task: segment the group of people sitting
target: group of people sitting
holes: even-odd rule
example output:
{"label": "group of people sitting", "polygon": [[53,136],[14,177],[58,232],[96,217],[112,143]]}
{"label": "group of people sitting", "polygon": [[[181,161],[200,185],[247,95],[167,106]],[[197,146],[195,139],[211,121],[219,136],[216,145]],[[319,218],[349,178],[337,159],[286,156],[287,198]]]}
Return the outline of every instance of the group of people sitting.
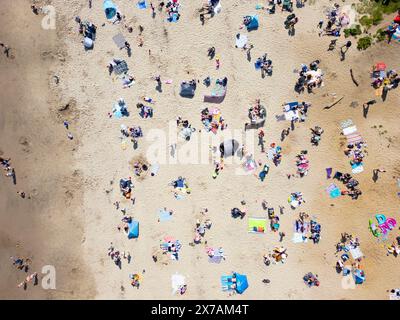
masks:
{"label": "group of people sitting", "polygon": [[336,172],[335,176],[333,178],[338,180],[342,182],[346,187],[348,190],[341,191],[342,196],[343,195],[348,195],[354,200],[358,199],[358,197],[362,194],[361,190],[356,187],[359,185],[359,182],[355,179],[348,173],[343,174],[340,172]]}
{"label": "group of people sitting", "polygon": [[335,3],[333,7],[329,9],[326,15],[327,23],[325,28],[321,28],[323,27],[323,20],[320,21],[319,26],[321,30],[319,34],[321,36],[325,35],[339,37],[341,29],[350,23],[350,20],[346,13],[340,13],[340,8],[339,4]]}
{"label": "group of people sitting", "polygon": [[213,17],[215,14],[215,9],[218,4],[219,4],[219,0],[208,0],[206,4],[205,4],[198,10],[200,14],[200,20],[202,24],[204,24],[206,15],[209,15],[209,18]]}
{"label": "group of people sitting", "polygon": [[263,56],[258,58],[255,63],[256,68],[260,68],[262,77],[263,77],[266,75],[271,76],[273,71],[272,60],[271,60],[267,58],[267,54],[266,52]]}
{"label": "group of people sitting", "polygon": [[[250,106],[250,107],[248,110],[248,116],[250,120],[250,125],[253,125],[261,121],[264,121],[266,117],[266,111],[265,107],[261,105],[260,99],[256,99],[255,104]],[[246,123],[245,125],[245,129],[248,127],[249,123]]]}
{"label": "group of people sitting", "polygon": [[152,118],[153,116],[153,108],[149,106],[147,106],[142,103],[137,103],[136,106],[139,110],[140,108],[139,114],[142,118],[146,119],[148,118]]}
{"label": "group of people sitting", "polygon": [[295,224],[295,231],[298,233],[302,234],[304,242],[307,238],[311,239],[315,245],[316,244],[319,243],[320,239],[321,230],[321,226],[316,220],[312,219],[308,221],[309,215],[304,212],[300,212],[299,215],[299,219],[296,219]]}
{"label": "group of people sitting", "polygon": [[120,179],[120,190],[122,194],[126,199],[130,199],[131,197],[132,190],[134,187],[134,186],[130,176],[128,179]]}
{"label": "group of people sitting", "polygon": [[167,20],[171,22],[171,21],[175,21],[179,20],[180,16],[179,10],[180,8],[180,4],[178,0],[169,0],[165,5],[167,16],[168,14]]}
{"label": "group of people sitting", "polygon": [[214,133],[218,133],[217,132],[220,127],[223,131],[227,126],[224,119],[221,115],[219,110],[218,109],[214,109],[212,113],[208,108],[206,108],[201,111],[201,120],[204,125],[205,129]]}
{"label": "group of people sitting", "polygon": [[280,225],[279,221],[280,219],[278,215],[276,215],[273,207],[268,207],[267,210],[268,217],[270,221],[270,225],[271,231],[276,232],[279,230]]}
{"label": "group of people sitting", "polygon": [[364,147],[366,147],[366,143],[362,141],[354,144],[348,144],[346,149],[344,152],[345,155],[350,158],[350,163],[353,167],[354,164],[362,164],[363,160],[365,156],[363,150]]}
{"label": "group of people sitting", "polygon": [[377,89],[383,86],[390,90],[391,89],[397,88],[400,82],[400,76],[397,72],[396,70],[392,69],[386,72],[378,72],[373,70],[371,74],[372,81],[371,86]]}
{"label": "group of people sitting", "polygon": [[312,145],[317,146],[318,146],[321,139],[321,137],[324,132],[324,131],[321,127],[317,126],[313,127],[315,128],[310,128],[311,132],[311,141]]}
{"label": "group of people sitting", "polygon": [[302,152],[296,156],[297,160],[296,158],[297,173],[299,177],[303,177],[308,174],[309,166],[309,161],[306,157],[305,153]]}
{"label": "group of people sitting", "polygon": [[94,45],[94,42],[96,38],[96,34],[97,28],[94,24],[88,21],[81,21],[80,17],[76,16],[75,20],[79,25],[79,34],[83,35],[84,39],[82,41],[83,44],[85,49],[88,50],[92,49]]}
{"label": "group of people sitting", "polygon": [[273,253],[266,253],[263,257],[264,263],[267,267],[268,266],[271,264],[271,258],[273,258],[275,262],[275,263],[282,262],[280,263],[285,263],[288,256],[287,252],[287,249],[283,247],[275,247],[272,252]]}
{"label": "group of people sitting", "polygon": [[317,277],[319,276],[314,274],[310,272],[303,277],[303,279],[305,283],[308,287],[317,286],[321,285]]}
{"label": "group of people sitting", "polygon": [[176,120],[177,126],[179,130],[180,128],[180,134],[182,138],[188,141],[190,140],[191,136],[192,133],[196,131],[196,129],[192,127],[188,120],[183,120],[181,116],[178,116]]}
{"label": "group of people sitting", "polygon": [[291,112],[289,111],[297,112],[297,114],[294,114],[291,121],[296,122],[305,122],[307,115],[309,107],[311,107],[311,103],[309,103],[304,101],[300,103],[296,102],[288,103],[283,103],[283,112]]}
{"label": "group of people sitting", "polygon": [[194,244],[200,244],[202,239],[205,235],[206,229],[210,229],[212,225],[212,223],[210,219],[206,219],[203,224],[202,222],[201,224],[200,220],[197,220],[196,223],[194,240]]}
{"label": "group of people sitting", "polygon": [[14,184],[16,184],[16,177],[15,170],[11,165],[11,158],[6,158],[0,157],[0,162],[3,168],[6,173],[5,174],[6,177],[11,177],[13,180]]}
{"label": "group of people sitting", "polygon": [[295,86],[295,91],[299,93],[303,93],[306,87],[308,92],[308,93],[312,93],[314,88],[319,87],[323,84],[323,75],[321,69],[319,69],[319,65],[320,61],[316,60],[308,65],[302,64],[301,69],[299,72],[299,77],[297,82]]}
{"label": "group of people sitting", "polygon": [[281,146],[277,146],[276,143],[271,143],[268,155],[272,155],[272,160],[275,166],[277,166],[281,163],[282,157],[282,150]]}

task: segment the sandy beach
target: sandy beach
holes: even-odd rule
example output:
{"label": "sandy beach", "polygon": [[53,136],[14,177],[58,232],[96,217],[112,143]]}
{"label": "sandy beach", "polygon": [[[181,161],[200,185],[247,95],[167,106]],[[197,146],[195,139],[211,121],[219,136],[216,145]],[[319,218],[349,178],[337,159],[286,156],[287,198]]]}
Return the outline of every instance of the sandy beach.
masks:
{"label": "sandy beach", "polygon": [[[153,19],[150,8],[140,11],[135,1],[113,0],[125,18],[117,25],[106,20],[101,1],[95,1],[90,9],[86,1],[71,0],[34,1],[37,6],[52,5],[56,13],[56,30],[46,30],[40,25],[44,15],[34,15],[30,9],[31,1],[16,0],[0,8],[1,22],[0,40],[11,47],[12,58],[0,55],[0,98],[0,156],[9,157],[16,171],[17,185],[2,174],[0,178],[0,299],[370,299],[389,299],[387,290],[400,287],[400,281],[396,273],[400,266],[399,258],[387,254],[386,246],[400,236],[398,224],[390,233],[387,241],[379,243],[368,228],[368,221],[379,213],[400,221],[398,188],[396,178],[400,177],[400,145],[398,125],[400,98],[400,89],[390,90],[384,103],[371,87],[370,68],[377,62],[384,61],[390,69],[400,70],[399,44],[382,42],[362,51],[357,50],[355,40],[342,62],[338,50],[327,51],[331,37],[318,35],[318,24],[331,1],[308,1],[303,8],[293,9],[298,19],[295,36],[289,36],[283,24],[288,13],[277,8],[275,15],[254,9],[258,1],[221,0],[222,11],[201,25],[198,12],[203,0],[181,0],[180,18],[177,23],[166,22],[166,13],[157,11]],[[178,140],[177,157],[184,156],[185,145],[198,143],[204,130],[199,114],[208,104],[203,102],[203,95],[212,91],[201,83],[207,75],[214,79],[228,77],[227,95],[218,107],[230,130],[242,130],[248,120],[248,108],[258,98],[268,111],[264,128],[266,149],[274,142],[282,147],[282,163],[275,167],[257,145],[257,130],[247,130],[253,135],[255,160],[270,165],[270,171],[262,183],[257,177],[260,167],[251,175],[237,175],[238,163],[227,163],[216,179],[212,177],[215,166],[211,161],[207,164],[161,163],[158,174],[135,177],[131,164],[133,159],[146,156],[153,143],[148,135],[157,128],[168,135],[178,116],[188,120],[196,130],[190,142]],[[334,171],[351,172],[339,124],[351,118],[367,144],[364,171],[355,175],[363,194],[355,201],[346,195],[332,200],[325,190],[334,180],[327,179],[325,169],[331,167]],[[335,271],[335,246],[344,231],[358,237],[365,257],[360,261],[367,278],[364,284],[345,289],[343,277]],[[39,273],[44,265],[53,265],[57,271],[56,289],[49,290],[29,285],[27,291],[16,287],[26,274],[15,269],[9,256],[29,257],[32,261],[31,269]],[[320,243],[292,243],[293,225],[300,212],[305,212],[322,224]],[[301,64],[307,64],[320,59],[320,67],[324,74],[324,86],[298,95],[294,90]],[[265,199],[280,217],[280,231],[287,234],[280,243],[278,233],[269,230],[264,234],[248,233],[248,217],[266,217],[261,204]],[[282,111],[282,104],[291,101],[306,101],[311,103],[305,122],[295,123],[295,128],[284,141],[280,141],[281,131],[291,126],[289,122],[275,120]],[[179,261],[169,260],[167,265],[153,261],[152,254],[165,236],[172,236],[182,243]],[[231,295],[221,290],[220,277],[233,271],[247,275],[249,287],[244,293]],[[136,82],[129,88],[123,88],[120,79],[108,74],[107,65],[113,58],[125,59]],[[113,205],[115,201],[140,223],[140,236],[130,240],[116,228],[124,214]],[[84,51],[75,16],[97,25],[97,34],[93,50]],[[140,126],[144,134],[135,150],[131,143],[121,144],[121,125]],[[284,264],[263,265],[263,255],[277,246],[287,247],[288,258]],[[286,175],[296,173],[295,156],[305,149],[311,168],[305,177],[288,179]],[[153,119],[141,119],[135,106],[144,95],[155,99]],[[185,177],[192,191],[177,201],[168,184],[180,176]],[[106,253],[111,241],[118,250],[131,252],[132,262],[122,261],[122,269],[118,268]],[[203,243],[192,246],[196,219],[212,220],[212,226],[206,233]],[[266,52],[273,63],[273,75],[262,78],[253,63]],[[179,96],[180,81],[200,79],[193,99]],[[187,291],[182,295],[171,293],[171,276],[176,273],[186,276]],[[245,33],[253,46],[250,63],[244,51],[235,47],[235,35]],[[130,115],[119,119],[107,115],[121,96],[126,101]],[[209,263],[205,247],[223,247],[227,258],[219,264]],[[120,195],[119,180],[132,176],[134,204]],[[240,28],[243,16],[258,13],[260,27],[250,33]],[[132,46],[132,56],[117,47],[111,38],[120,32]],[[293,211],[288,203],[288,195],[301,191],[306,202]],[[310,129],[317,125],[324,129],[319,146],[311,146]],[[308,271],[318,275],[320,287],[307,288],[302,278]],[[243,219],[232,219],[231,208],[240,207],[242,199],[246,202],[247,216]],[[174,211],[170,221],[158,222],[158,211],[165,207]],[[217,70],[215,60],[207,58],[207,49],[213,45],[221,64]],[[139,290],[130,286],[129,274],[141,274]],[[363,104],[373,99],[378,101],[370,107],[367,118],[363,116]],[[373,169],[386,168],[375,183],[372,179]],[[156,90],[155,74],[162,76],[162,93]],[[139,25],[143,27],[143,47],[138,47]],[[17,192],[23,189],[31,198],[22,199]],[[168,154],[171,141],[166,141],[164,153]],[[351,68],[359,86],[355,85],[350,76]],[[329,109],[324,108],[342,97],[341,101]],[[338,40],[338,46],[347,42],[343,35]],[[206,217],[200,212],[204,208],[209,209]],[[70,125],[67,131],[63,124],[66,119]],[[132,26],[133,32],[128,32],[124,25]],[[68,131],[74,135],[71,141],[67,136]],[[283,214],[279,214],[279,206],[284,206]],[[271,282],[267,285],[261,281],[266,278]],[[353,3],[346,0],[340,6]]]}

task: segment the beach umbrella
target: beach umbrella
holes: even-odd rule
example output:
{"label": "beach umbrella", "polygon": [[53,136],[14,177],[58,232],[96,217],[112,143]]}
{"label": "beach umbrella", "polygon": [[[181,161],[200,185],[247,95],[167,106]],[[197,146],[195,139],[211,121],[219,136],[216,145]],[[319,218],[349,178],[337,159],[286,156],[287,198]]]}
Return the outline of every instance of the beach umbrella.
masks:
{"label": "beach umbrella", "polygon": [[385,63],[383,62],[379,62],[377,63],[376,63],[375,67],[376,71],[384,71],[386,68],[387,67]]}
{"label": "beach umbrella", "polygon": [[235,140],[233,139],[229,139],[231,140],[226,140],[222,143],[221,143],[219,148],[222,156],[225,158],[231,156],[233,156],[239,147],[239,143]]}
{"label": "beach umbrella", "polygon": [[85,37],[83,42],[85,49],[89,50],[93,48],[94,44],[93,40],[91,38],[87,37]]}
{"label": "beach umbrella", "polygon": [[242,294],[248,287],[248,282],[247,277],[246,275],[242,275],[237,273],[235,273],[236,279],[236,291],[240,294]]}

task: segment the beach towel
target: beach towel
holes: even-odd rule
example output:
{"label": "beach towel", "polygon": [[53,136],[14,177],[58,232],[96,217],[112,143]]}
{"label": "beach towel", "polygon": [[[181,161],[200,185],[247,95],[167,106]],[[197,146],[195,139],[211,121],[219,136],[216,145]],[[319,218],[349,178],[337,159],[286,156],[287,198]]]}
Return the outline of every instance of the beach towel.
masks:
{"label": "beach towel", "polygon": [[359,173],[363,172],[364,170],[362,163],[356,163],[358,164],[353,164],[352,167],[352,173],[356,174]]}
{"label": "beach towel", "polygon": [[332,172],[332,168],[326,168],[327,179],[330,179],[331,177]]}
{"label": "beach towel", "polygon": [[159,221],[162,222],[168,221],[172,219],[172,215],[167,211],[163,209],[160,209],[159,212]]}
{"label": "beach towel", "polygon": [[340,190],[335,184],[331,184],[326,190],[328,194],[329,194],[332,199],[334,199],[340,196],[341,195],[341,191]]}
{"label": "beach towel", "polygon": [[308,241],[307,237],[303,236],[303,234],[301,233],[295,232],[293,235],[292,239],[293,243],[306,243]]}
{"label": "beach towel", "polygon": [[252,217],[254,218],[249,218],[248,223],[248,232],[253,233],[266,233],[266,229],[267,221],[265,218],[256,218]]}
{"label": "beach towel", "polygon": [[238,48],[242,48],[247,44],[248,40],[247,36],[246,35],[242,35],[240,34],[238,38],[236,36],[236,41],[235,43]]}
{"label": "beach towel", "polygon": [[284,113],[285,117],[285,118],[287,121],[291,121],[299,118],[299,115],[298,110],[292,110]]}
{"label": "beach towel", "polygon": [[153,176],[157,175],[158,172],[160,167],[159,168],[159,164],[156,163],[154,164],[151,165],[150,173],[151,171],[151,176]]}
{"label": "beach towel", "polygon": [[355,144],[359,143],[363,141],[363,139],[361,135],[359,133],[355,132],[355,133],[350,134],[346,136],[348,144]]}
{"label": "beach towel", "polygon": [[126,38],[125,40],[124,36],[121,33],[119,33],[112,38],[114,42],[120,50],[121,49],[125,47]]}
{"label": "beach towel", "polygon": [[172,294],[176,294],[179,290],[180,292],[181,287],[185,285],[185,278],[184,276],[177,273],[175,273],[175,274],[171,276],[171,282],[172,290]]}
{"label": "beach towel", "polygon": [[357,248],[353,248],[349,250],[354,260],[358,259],[364,257],[363,253],[362,252],[358,246]]}
{"label": "beach towel", "polygon": [[231,291],[232,277],[231,275],[227,276],[221,276],[220,280],[221,284],[222,291]]}
{"label": "beach towel", "polygon": [[348,128],[346,127],[350,127],[354,125],[351,119],[346,119],[348,120],[345,120],[340,123],[340,127],[343,129]]}
{"label": "beach towel", "polygon": [[346,136],[357,132],[357,127],[354,125],[347,127],[343,129],[343,134]]}

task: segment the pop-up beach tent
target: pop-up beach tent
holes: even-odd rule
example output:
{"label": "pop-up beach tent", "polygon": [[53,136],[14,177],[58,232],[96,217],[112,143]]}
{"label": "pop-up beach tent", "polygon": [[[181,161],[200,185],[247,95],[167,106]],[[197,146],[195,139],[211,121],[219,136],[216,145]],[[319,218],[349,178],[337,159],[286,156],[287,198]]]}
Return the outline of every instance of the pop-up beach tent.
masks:
{"label": "pop-up beach tent", "polygon": [[111,19],[116,15],[117,9],[116,5],[110,0],[104,0],[103,4],[103,8],[107,19]]}
{"label": "pop-up beach tent", "polygon": [[139,222],[134,220],[132,220],[128,225],[128,239],[137,238],[138,238],[139,234]]}
{"label": "pop-up beach tent", "polygon": [[251,15],[253,16],[248,16],[250,17],[250,21],[248,25],[246,26],[248,31],[250,31],[258,29],[259,25],[259,23],[258,16],[256,15]]}
{"label": "pop-up beach tent", "polygon": [[182,82],[181,85],[180,90],[180,94],[182,97],[186,97],[191,98],[194,96],[196,88],[196,86],[192,84],[186,82]]}

